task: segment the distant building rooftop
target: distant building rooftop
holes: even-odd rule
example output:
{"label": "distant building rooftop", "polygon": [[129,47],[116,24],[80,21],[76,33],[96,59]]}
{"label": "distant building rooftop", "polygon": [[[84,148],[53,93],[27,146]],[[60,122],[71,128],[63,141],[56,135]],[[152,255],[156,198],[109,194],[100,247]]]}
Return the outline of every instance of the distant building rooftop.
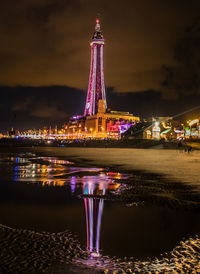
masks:
{"label": "distant building rooftop", "polygon": [[107,114],[119,115],[128,116],[133,116],[133,114],[131,114],[128,112],[118,111],[114,111],[110,110],[105,113]]}

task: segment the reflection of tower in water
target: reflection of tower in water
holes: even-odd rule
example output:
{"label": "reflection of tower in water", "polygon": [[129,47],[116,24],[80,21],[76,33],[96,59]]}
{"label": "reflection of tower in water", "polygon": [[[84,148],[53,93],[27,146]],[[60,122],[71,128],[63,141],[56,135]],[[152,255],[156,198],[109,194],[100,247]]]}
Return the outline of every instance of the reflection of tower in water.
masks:
{"label": "reflection of tower in water", "polygon": [[[71,192],[76,195],[76,189],[80,191],[80,185],[82,190],[81,192],[85,195],[84,200],[86,220],[87,244],[87,249],[91,254],[91,256],[96,257],[100,256],[99,249],[100,251],[100,233],[102,217],[103,214],[104,200],[103,196],[106,194],[106,190],[115,190],[121,185],[113,181],[113,179],[121,179],[121,173],[111,173],[109,172],[104,174],[103,173],[92,176],[85,176],[77,178],[76,176],[72,176],[70,179]],[[99,194],[100,198],[94,197]],[[98,171],[100,170],[95,170]]]}
{"label": "reflection of tower in water", "polygon": [[[103,210],[104,202],[103,198],[97,199],[98,198],[87,197],[89,198],[84,198],[85,210],[86,214],[86,218],[87,240],[87,247],[88,251],[90,251],[92,256],[99,256],[100,231],[101,226],[101,222]],[[83,192],[84,194],[93,195],[97,194],[97,192],[103,194],[101,195],[105,195],[105,194],[107,183],[97,184],[99,185],[92,183],[94,182],[91,181],[84,183],[83,188],[84,186]]]}
{"label": "reflection of tower in water", "polygon": [[[77,168],[73,167],[67,168],[64,165],[67,161],[49,158],[48,161],[54,163],[50,165],[41,164],[37,164],[27,161],[27,159],[19,157],[11,157],[10,160],[16,163],[13,170],[14,172],[13,177],[14,181],[38,182],[42,183],[43,187],[47,185],[56,187],[63,186],[69,182],[70,186],[71,194],[75,197],[81,193],[85,195],[84,200],[86,219],[87,243],[87,248],[93,257],[95,256],[99,256],[100,244],[100,233],[102,217],[103,214],[104,200],[103,196],[105,195],[107,190],[116,190],[121,184],[114,182],[113,178],[114,179],[121,179],[121,174],[112,172],[100,173],[100,169],[96,168]],[[97,172],[97,175],[82,176],[77,176],[76,173],[84,171],[91,172]],[[74,176],[69,177],[68,180],[62,178],[63,174],[74,174]],[[95,195],[99,195],[101,197],[96,199]]]}

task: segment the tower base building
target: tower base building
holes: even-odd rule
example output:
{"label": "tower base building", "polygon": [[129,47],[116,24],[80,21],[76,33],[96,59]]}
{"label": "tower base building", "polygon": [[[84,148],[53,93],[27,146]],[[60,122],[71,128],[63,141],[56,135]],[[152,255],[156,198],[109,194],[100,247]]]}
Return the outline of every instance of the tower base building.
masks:
{"label": "tower base building", "polygon": [[97,138],[101,139],[102,138],[114,138],[119,139],[121,136],[121,134],[128,130],[131,126],[140,121],[140,118],[133,115],[128,112],[112,111],[105,111],[105,103],[101,100],[99,100],[99,105],[98,112],[93,115],[72,117],[69,121],[65,126],[66,138],[69,139],[78,139]]}

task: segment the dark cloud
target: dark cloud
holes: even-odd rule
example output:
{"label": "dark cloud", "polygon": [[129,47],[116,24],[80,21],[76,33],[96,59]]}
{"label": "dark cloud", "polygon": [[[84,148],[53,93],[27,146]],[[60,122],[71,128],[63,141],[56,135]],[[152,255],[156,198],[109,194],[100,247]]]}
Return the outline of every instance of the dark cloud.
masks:
{"label": "dark cloud", "polygon": [[184,95],[189,95],[200,94],[200,19],[194,23],[191,27],[187,28],[183,35],[177,42],[175,48],[175,60],[177,60],[177,65],[173,67],[167,66],[163,67],[163,71],[165,72],[166,78],[162,84],[162,88],[165,99],[166,98],[176,99]]}
{"label": "dark cloud", "polygon": [[2,98],[3,108],[0,108],[0,131],[4,129],[8,129],[12,127],[21,129],[25,128],[25,129],[33,127],[38,128],[51,125],[53,126],[57,124],[61,126],[68,118],[74,114],[81,114],[83,113],[86,94],[83,91],[64,86],[54,86],[28,87],[22,86],[12,87],[0,86],[0,94],[5,94]]}
{"label": "dark cloud", "polygon": [[66,118],[68,114],[65,112],[59,109],[59,105],[57,100],[56,105],[51,99],[49,103],[45,98],[40,98],[42,97],[37,98],[34,96],[27,96],[17,101],[16,102],[12,108],[12,110],[16,112],[20,111],[27,112],[30,116],[42,118],[48,118],[59,119]]}
{"label": "dark cloud", "polygon": [[29,110],[32,106],[35,100],[35,97],[33,96],[29,96],[27,97],[22,98],[24,99],[17,100],[13,107],[12,108],[13,111],[25,111]]}
{"label": "dark cloud", "polygon": [[35,117],[44,118],[60,119],[65,118],[66,120],[67,114],[67,113],[58,109],[60,108],[57,106],[49,105],[44,101],[45,102],[41,102],[35,106],[33,108],[30,113],[30,115]]}

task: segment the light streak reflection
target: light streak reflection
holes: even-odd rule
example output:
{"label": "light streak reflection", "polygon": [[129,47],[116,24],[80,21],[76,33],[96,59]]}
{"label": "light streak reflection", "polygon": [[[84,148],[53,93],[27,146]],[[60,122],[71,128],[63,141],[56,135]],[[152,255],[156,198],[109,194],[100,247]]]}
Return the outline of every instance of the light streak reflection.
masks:
{"label": "light streak reflection", "polygon": [[[104,204],[104,199],[102,196],[106,195],[106,190],[111,190],[118,188],[120,184],[114,184],[112,180],[108,180],[108,176],[100,174],[99,178],[91,177],[85,177],[83,183],[83,188],[84,200],[86,220],[87,242],[87,250],[91,253],[91,257],[100,257],[100,232],[103,212]],[[99,199],[97,195],[100,195]],[[90,197],[85,197],[87,195]]]}

